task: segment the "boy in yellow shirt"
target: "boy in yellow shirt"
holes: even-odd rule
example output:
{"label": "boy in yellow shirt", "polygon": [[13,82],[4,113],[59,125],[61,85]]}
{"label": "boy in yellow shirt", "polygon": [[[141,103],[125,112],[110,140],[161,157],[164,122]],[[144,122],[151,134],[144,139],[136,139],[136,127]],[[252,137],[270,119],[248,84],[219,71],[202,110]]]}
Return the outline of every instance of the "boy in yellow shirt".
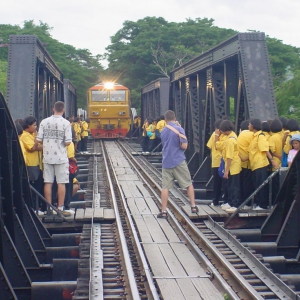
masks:
{"label": "boy in yellow shirt", "polygon": [[231,205],[226,210],[226,212],[231,213],[235,212],[237,208],[241,204],[240,191],[240,177],[239,175],[241,171],[241,161],[239,155],[239,150],[237,142],[237,137],[233,130],[234,130],[234,124],[228,120],[224,120],[220,125],[220,131],[228,137],[224,143],[222,153],[222,157],[225,163],[225,167],[223,179],[228,179],[228,205]]}
{"label": "boy in yellow shirt", "polygon": [[[246,120],[241,123],[240,128],[241,131],[237,139],[238,144],[239,148],[239,155],[242,161],[241,160],[241,165],[242,169],[240,175],[241,197],[241,201],[243,202],[253,193],[252,174],[252,173],[249,160],[245,161],[243,161],[243,159],[248,157],[249,156],[248,149],[251,142],[253,138],[253,134],[254,133],[249,130],[248,131],[249,120]],[[244,209],[250,208],[248,207],[244,207]]]}
{"label": "boy in yellow shirt", "polygon": [[217,132],[218,129],[219,131],[219,127],[223,120],[220,119],[215,122],[215,130],[212,134],[208,142],[207,141],[207,146],[211,151],[211,156],[212,166],[211,164],[213,179],[213,201],[211,205],[212,206],[218,206],[222,196],[222,179],[218,174],[218,169],[220,165],[221,157],[221,152],[216,149],[215,144],[215,138],[220,136]]}

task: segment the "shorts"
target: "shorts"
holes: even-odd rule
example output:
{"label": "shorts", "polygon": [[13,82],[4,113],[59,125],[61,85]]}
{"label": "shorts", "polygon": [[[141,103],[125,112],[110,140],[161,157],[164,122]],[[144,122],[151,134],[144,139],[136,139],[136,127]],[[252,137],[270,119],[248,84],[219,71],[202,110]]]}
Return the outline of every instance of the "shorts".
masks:
{"label": "shorts", "polygon": [[174,180],[176,179],[181,188],[186,188],[193,184],[192,183],[190,173],[186,162],[185,159],[182,163],[177,166],[173,168],[167,169],[162,169],[162,189],[168,189],[168,190],[172,188]]}
{"label": "shorts", "polygon": [[69,183],[69,163],[57,164],[50,164],[44,163],[44,169],[43,174],[44,182],[47,183],[53,183],[54,181],[54,177],[56,177],[56,182],[59,183]]}

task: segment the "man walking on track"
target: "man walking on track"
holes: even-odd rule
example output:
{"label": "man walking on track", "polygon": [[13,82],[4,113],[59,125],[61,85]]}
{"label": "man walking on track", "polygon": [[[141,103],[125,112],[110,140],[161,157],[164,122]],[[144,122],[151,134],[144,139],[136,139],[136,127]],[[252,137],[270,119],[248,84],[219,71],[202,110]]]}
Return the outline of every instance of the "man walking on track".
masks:
{"label": "man walking on track", "polygon": [[167,124],[161,132],[161,139],[163,147],[162,156],[162,192],[161,190],[162,207],[161,212],[156,216],[159,218],[166,218],[168,217],[166,209],[168,200],[169,190],[172,188],[174,180],[176,179],[181,188],[187,188],[187,194],[190,200],[192,213],[198,213],[198,208],[195,204],[195,196],[190,174],[186,161],[184,150],[187,149],[188,145],[184,130],[178,123],[174,111],[168,110],[165,114],[165,120]]}
{"label": "man walking on track", "polygon": [[63,102],[59,101],[55,103],[53,110],[55,114],[43,120],[42,120],[36,140],[43,144],[44,182],[44,191],[45,197],[49,203],[51,203],[52,197],[52,187],[54,180],[55,176],[58,187],[58,209],[66,216],[70,216],[70,213],[64,211],[65,188],[65,184],[69,182],[69,161],[67,155],[66,147],[71,143],[72,139],[71,127],[70,122],[62,117],[65,111]]}

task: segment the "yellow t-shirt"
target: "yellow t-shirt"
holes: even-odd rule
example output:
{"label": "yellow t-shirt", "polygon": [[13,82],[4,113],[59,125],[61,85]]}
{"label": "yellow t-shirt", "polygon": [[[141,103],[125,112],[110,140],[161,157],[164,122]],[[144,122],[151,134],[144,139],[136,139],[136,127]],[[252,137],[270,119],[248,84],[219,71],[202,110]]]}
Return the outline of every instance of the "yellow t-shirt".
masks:
{"label": "yellow t-shirt", "polygon": [[152,136],[148,139],[150,139],[152,140],[156,138],[155,134],[156,126],[152,124],[150,124],[146,129],[147,132],[150,131],[152,132]]}
{"label": "yellow t-shirt", "polygon": [[158,122],[156,126],[156,131],[157,129],[160,133],[162,130],[166,125],[166,121],[164,120],[162,120]]}
{"label": "yellow t-shirt", "polygon": [[264,133],[266,139],[268,142],[271,135],[269,132],[262,131],[262,133]]}
{"label": "yellow t-shirt", "polygon": [[86,121],[82,121],[82,128],[81,137],[87,137],[88,135],[89,130],[88,128],[89,126],[87,122]]}
{"label": "yellow t-shirt", "polygon": [[223,159],[225,163],[225,168],[226,170],[227,163],[227,159],[231,159],[232,161],[231,160],[230,170],[229,168],[230,175],[236,175],[240,173],[241,169],[241,161],[239,155],[239,149],[237,141],[237,137],[235,133],[231,132],[228,136],[228,137],[224,143],[222,154]]}
{"label": "yellow t-shirt", "polygon": [[291,149],[292,149],[292,144],[291,146],[289,142],[291,138],[291,136],[293,136],[295,134],[299,134],[300,132],[298,131],[293,131],[291,132],[290,132],[286,139],[285,145],[283,149],[286,154],[288,154]]}
{"label": "yellow t-shirt", "polygon": [[[269,140],[269,147],[272,153],[275,153],[281,156],[282,154],[283,147],[282,146],[282,132],[277,132],[279,133],[273,133]],[[274,160],[277,164],[281,164],[281,160],[278,158],[274,156]],[[277,168],[272,168],[273,171],[277,170],[275,169]]]}
{"label": "yellow t-shirt", "polygon": [[39,152],[41,151],[35,151],[31,152],[30,150],[32,149],[35,144],[35,135],[30,133],[26,131],[23,131],[22,136],[21,134],[20,140],[23,144],[25,149],[26,157],[26,165],[29,166],[35,166],[40,165]]}
{"label": "yellow t-shirt", "polygon": [[[238,144],[239,148],[239,153],[242,158],[245,158],[249,156],[248,149],[251,142],[253,138],[253,132],[252,132],[248,130],[244,130],[242,131],[241,131],[237,139]],[[249,160],[245,161],[241,161],[241,167],[247,169],[251,169]]]}
{"label": "yellow t-shirt", "polygon": [[75,151],[74,144],[72,141],[67,147],[66,145],[67,153],[68,158],[74,158],[75,156]]}
{"label": "yellow t-shirt", "polygon": [[253,138],[249,146],[248,150],[249,154],[249,159],[252,172],[253,171],[257,169],[262,168],[269,165],[269,162],[267,158],[266,152],[269,151],[269,143],[266,139],[264,135],[263,136],[262,131],[258,131],[254,133]]}
{"label": "yellow t-shirt", "polygon": [[143,131],[142,136],[144,136],[144,137],[148,135],[144,132],[144,129],[147,129],[148,125],[149,126],[148,122],[146,122],[144,123],[142,129],[143,127]]}
{"label": "yellow t-shirt", "polygon": [[214,131],[210,138],[208,142],[207,141],[207,146],[211,151],[212,168],[216,168],[220,166],[221,156],[222,158],[221,152],[216,149],[215,144],[215,133]]}
{"label": "yellow t-shirt", "polygon": [[80,141],[81,139],[81,123],[75,122],[74,121],[74,125],[73,127],[76,134],[77,141]]}
{"label": "yellow t-shirt", "polygon": [[26,156],[26,150],[23,143],[20,139],[19,137],[19,141],[22,152],[24,159],[26,165],[27,165]]}
{"label": "yellow t-shirt", "polygon": [[224,148],[224,143],[228,138],[228,136],[223,134],[220,134],[219,139],[220,140],[216,142],[215,146],[218,151],[220,151],[221,154]]}

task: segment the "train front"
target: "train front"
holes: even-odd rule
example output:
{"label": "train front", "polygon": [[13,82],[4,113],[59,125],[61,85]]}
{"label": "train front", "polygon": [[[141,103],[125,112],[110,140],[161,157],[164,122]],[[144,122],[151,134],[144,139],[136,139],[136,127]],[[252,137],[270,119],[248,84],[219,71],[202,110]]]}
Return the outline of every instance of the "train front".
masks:
{"label": "train front", "polygon": [[107,82],[105,83],[100,83],[92,87],[88,91],[88,115],[90,119],[90,129],[91,133],[94,138],[105,138],[111,139],[125,137],[130,130],[131,125],[130,102],[128,88],[117,83]]}

